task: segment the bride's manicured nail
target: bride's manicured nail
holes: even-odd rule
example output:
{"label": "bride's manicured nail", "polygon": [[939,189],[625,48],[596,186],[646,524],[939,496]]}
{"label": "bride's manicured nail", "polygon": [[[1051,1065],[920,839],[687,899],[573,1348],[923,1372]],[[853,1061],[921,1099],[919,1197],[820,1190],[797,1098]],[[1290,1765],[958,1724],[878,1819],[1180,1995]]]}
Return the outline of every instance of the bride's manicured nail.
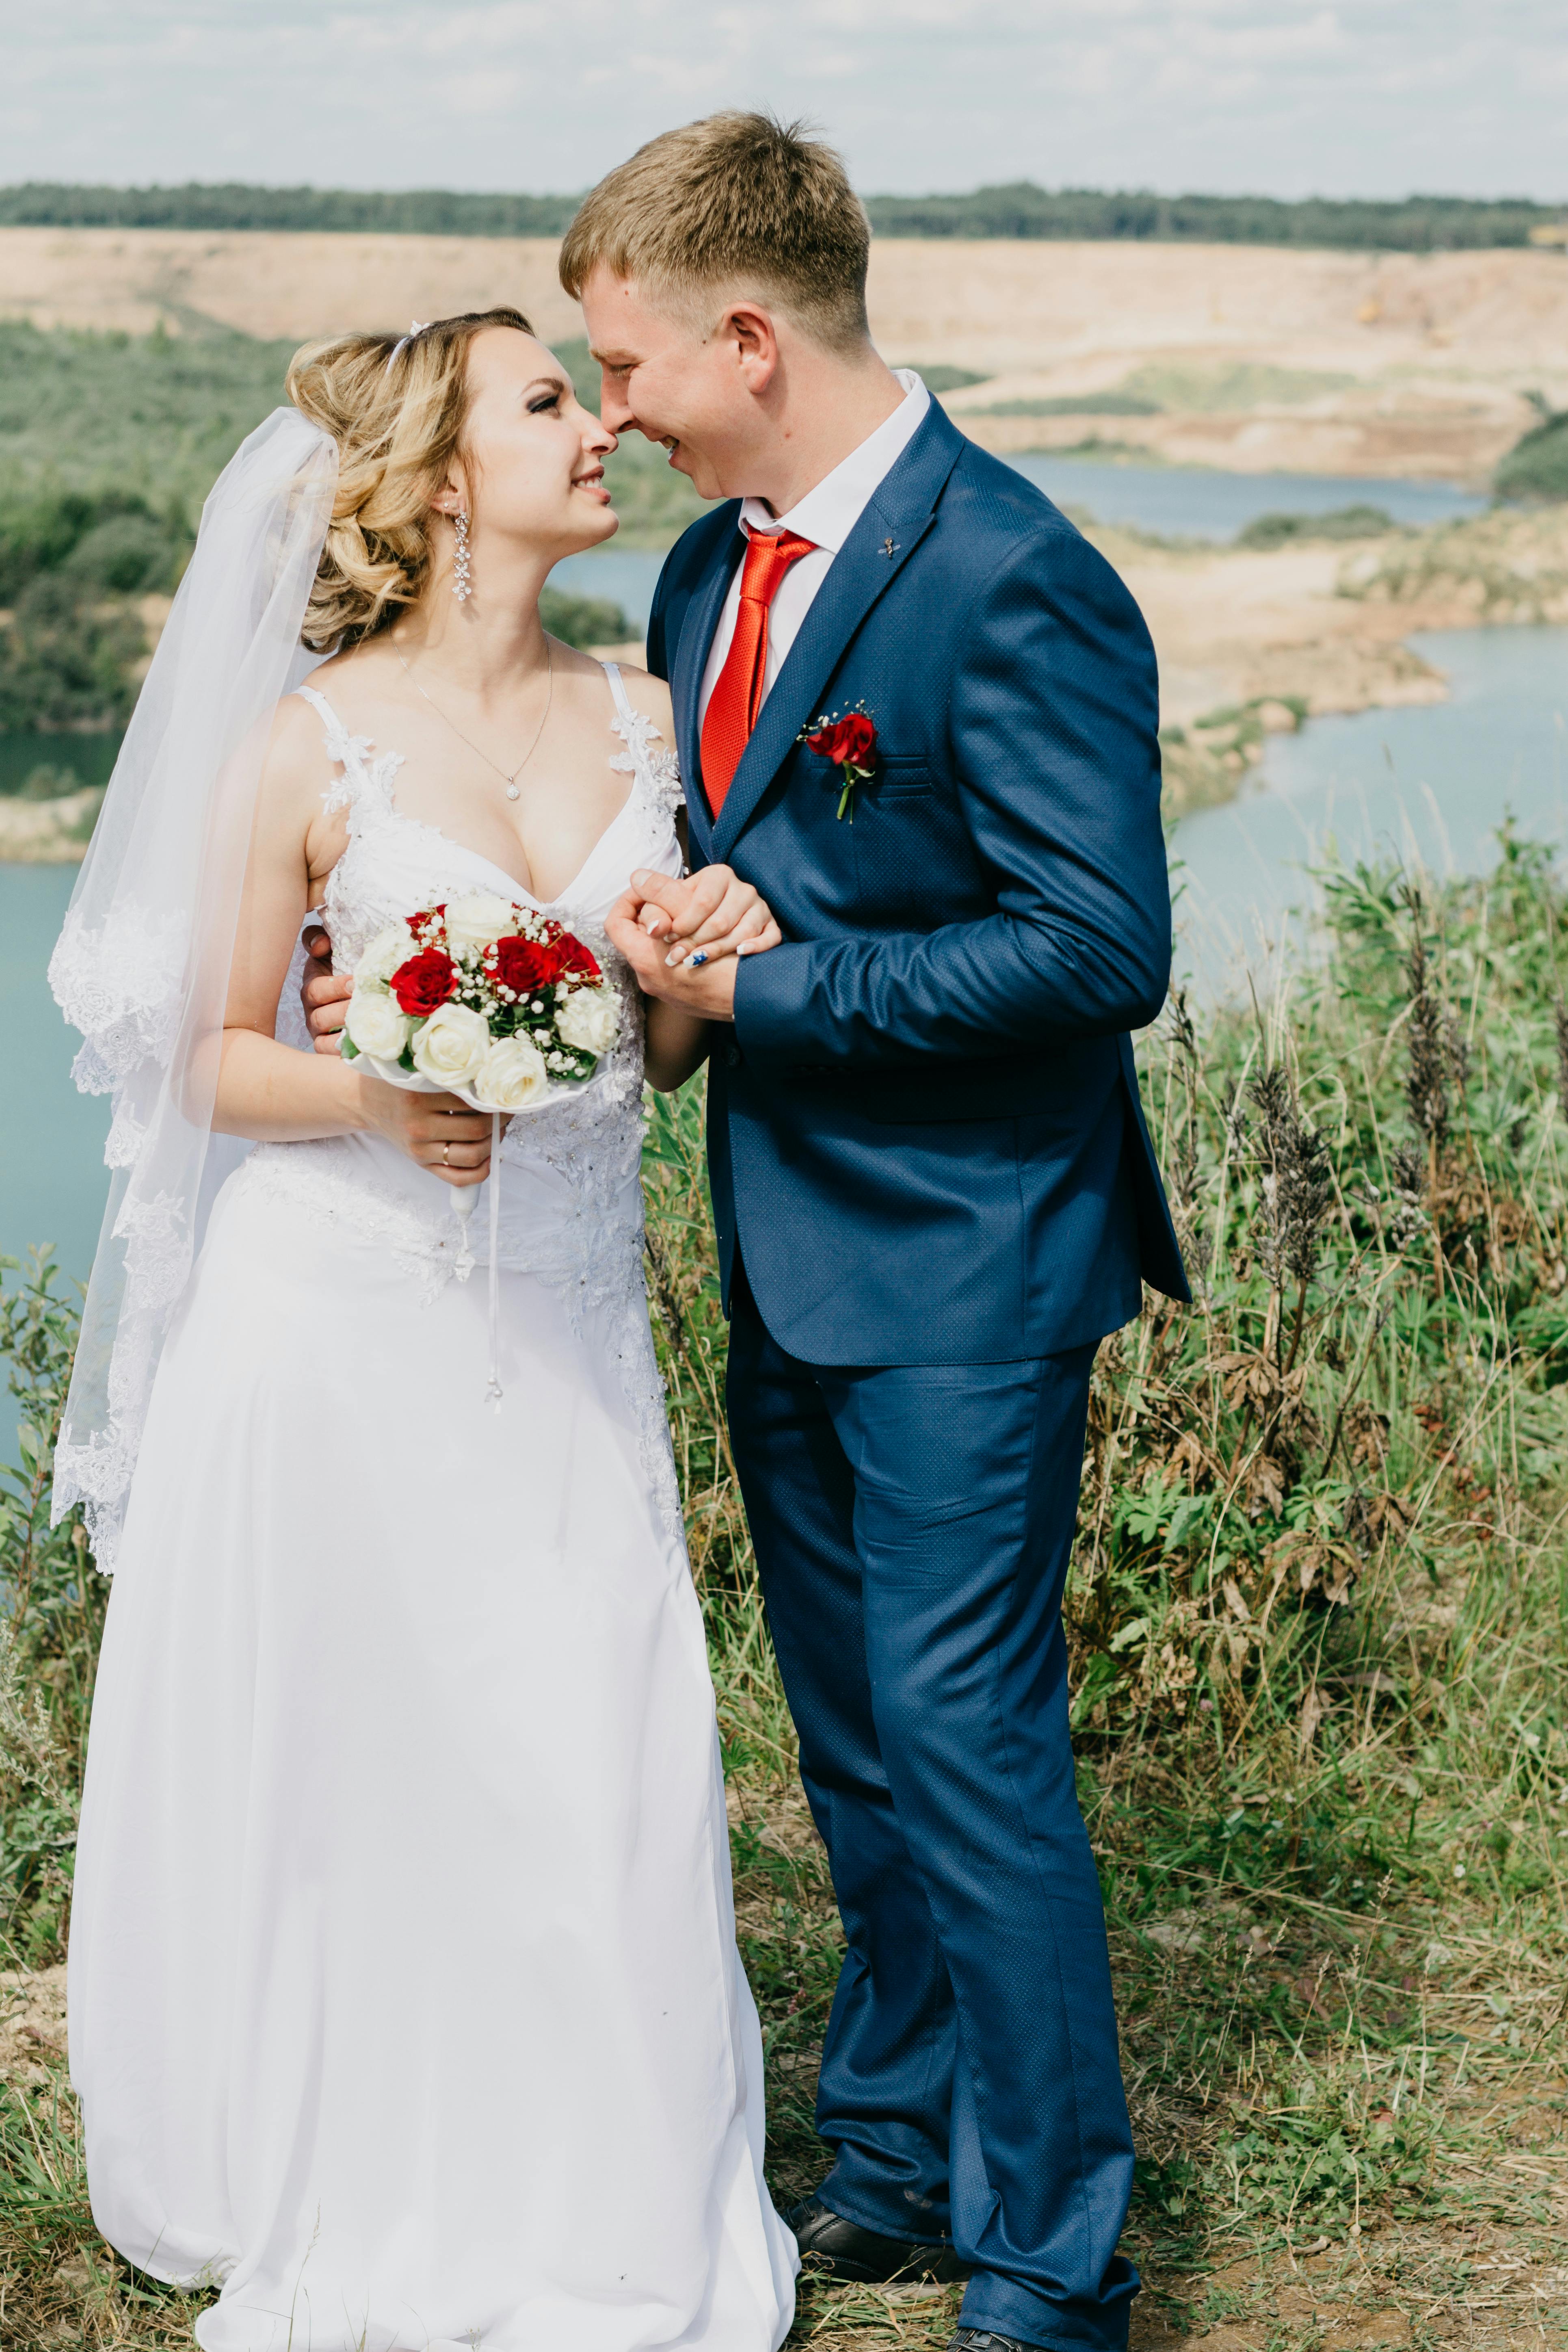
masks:
{"label": "bride's manicured nail", "polygon": [[684,943],[671,950],[666,957],[667,967],[677,967],[685,961],[686,951]]}

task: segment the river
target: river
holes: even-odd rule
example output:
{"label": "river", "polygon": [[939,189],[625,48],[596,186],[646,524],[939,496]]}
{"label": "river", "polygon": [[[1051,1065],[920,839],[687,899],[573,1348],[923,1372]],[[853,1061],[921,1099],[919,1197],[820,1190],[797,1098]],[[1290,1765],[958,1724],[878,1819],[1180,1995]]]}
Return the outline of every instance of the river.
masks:
{"label": "river", "polygon": [[[1343,855],[1405,848],[1439,871],[1483,867],[1495,825],[1510,808],[1526,829],[1559,840],[1568,824],[1568,631],[1511,628],[1418,637],[1417,647],[1450,677],[1454,698],[1445,704],[1312,721],[1300,735],[1272,738],[1256,785],[1235,803],[1193,814],[1173,830],[1182,964],[1209,994],[1234,982],[1237,955],[1279,937],[1289,909],[1311,895],[1305,867],[1332,836]],[[0,1034],[5,1035],[9,1115],[0,1129],[0,1250],[17,1256],[30,1241],[51,1239],[67,1271],[83,1276],[91,1263],[107,1180],[100,1160],[108,1106],[76,1094],[68,1076],[74,1044],[48,994],[44,972],[77,869],[0,866]],[[1479,504],[1443,485],[1296,477],[1248,477],[1034,457],[1015,461],[1062,504],[1173,535],[1227,539],[1263,511],[1312,512],[1363,499],[1414,523],[1437,521]],[[613,597],[640,629],[662,556],[612,548],[567,561],[553,576],[562,588]],[[32,761],[92,761],[96,779],[106,748],[101,740],[58,739],[30,746],[0,737],[1,788]]]}

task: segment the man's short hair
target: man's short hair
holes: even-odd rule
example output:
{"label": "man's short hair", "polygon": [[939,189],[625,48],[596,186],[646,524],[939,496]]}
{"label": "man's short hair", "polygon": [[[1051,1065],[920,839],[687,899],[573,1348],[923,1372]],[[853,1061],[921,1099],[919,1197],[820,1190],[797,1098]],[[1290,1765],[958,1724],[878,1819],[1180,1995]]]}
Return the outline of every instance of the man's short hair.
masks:
{"label": "man's short hair", "polygon": [[578,210],[563,245],[559,264],[562,285],[574,299],[598,267],[695,314],[707,295],[741,289],[784,310],[814,341],[842,351],[868,337],[865,293],[870,230],[838,155],[798,123],[786,126],[763,113],[734,110],[719,113],[658,136],[596,184]]}

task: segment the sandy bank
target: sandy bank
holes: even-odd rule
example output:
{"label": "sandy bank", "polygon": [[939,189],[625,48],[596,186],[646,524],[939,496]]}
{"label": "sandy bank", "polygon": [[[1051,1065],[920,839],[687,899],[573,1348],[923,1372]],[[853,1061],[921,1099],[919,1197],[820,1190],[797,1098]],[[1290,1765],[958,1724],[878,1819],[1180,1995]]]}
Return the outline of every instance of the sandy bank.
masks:
{"label": "sandy bank", "polygon": [[103,795],[101,787],[87,787],[60,798],[33,802],[7,796],[0,797],[0,863],[80,863]]}
{"label": "sandy bank", "polygon": [[1405,641],[1417,630],[1568,621],[1568,508],[1531,514],[1497,513],[1429,530],[1351,543],[1288,546],[1270,552],[1161,549],[1124,533],[1095,529],[1089,534],[1127,582],[1146,617],[1159,655],[1170,803],[1177,810],[1229,796],[1258,753],[1262,733],[1310,716],[1443,699],[1446,683]]}

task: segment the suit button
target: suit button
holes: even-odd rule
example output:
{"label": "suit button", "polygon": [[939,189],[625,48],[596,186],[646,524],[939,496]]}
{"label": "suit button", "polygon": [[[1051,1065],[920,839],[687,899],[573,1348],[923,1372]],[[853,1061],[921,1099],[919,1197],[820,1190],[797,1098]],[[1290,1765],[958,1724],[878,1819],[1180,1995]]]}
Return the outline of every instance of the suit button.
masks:
{"label": "suit button", "polygon": [[743,1058],[742,1050],[735,1043],[729,1043],[724,1049],[724,1059],[727,1068],[737,1069],[742,1066]]}

